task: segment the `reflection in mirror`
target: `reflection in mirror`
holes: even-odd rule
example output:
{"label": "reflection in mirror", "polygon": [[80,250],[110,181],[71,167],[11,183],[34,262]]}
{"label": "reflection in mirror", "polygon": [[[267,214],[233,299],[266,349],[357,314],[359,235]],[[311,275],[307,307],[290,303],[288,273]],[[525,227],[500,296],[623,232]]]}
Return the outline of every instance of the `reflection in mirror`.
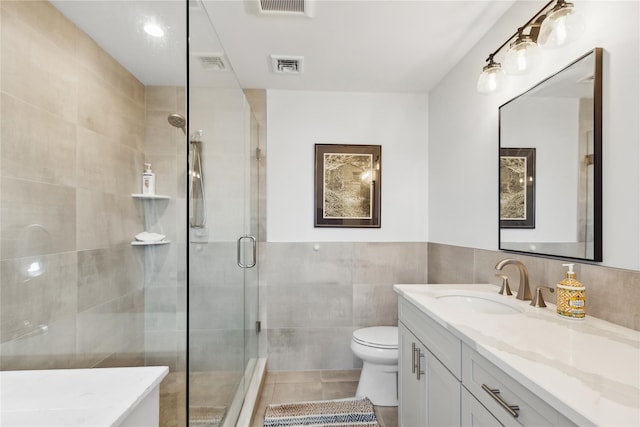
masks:
{"label": "reflection in mirror", "polygon": [[601,203],[602,199],[601,171],[602,119],[602,48],[596,48],[570,65],[499,108],[499,128],[500,164],[499,178],[500,208],[499,249],[504,250],[595,261],[602,261]]}

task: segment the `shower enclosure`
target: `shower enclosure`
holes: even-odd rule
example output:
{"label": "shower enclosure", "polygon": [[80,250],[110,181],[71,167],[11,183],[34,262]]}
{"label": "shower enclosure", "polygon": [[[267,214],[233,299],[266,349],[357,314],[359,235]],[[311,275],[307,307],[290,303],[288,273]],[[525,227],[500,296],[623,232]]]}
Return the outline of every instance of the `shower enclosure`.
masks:
{"label": "shower enclosure", "polygon": [[[0,370],[169,365],[170,373],[161,385],[161,422],[162,426],[235,425],[258,359],[258,272],[255,236],[259,237],[259,128],[207,15],[206,1],[2,1],[0,11]],[[141,177],[144,163],[151,163],[156,177],[156,195],[141,196]],[[148,18],[165,28],[164,39],[150,38],[138,27]],[[134,237],[143,230],[166,236],[160,242],[140,242]]]}

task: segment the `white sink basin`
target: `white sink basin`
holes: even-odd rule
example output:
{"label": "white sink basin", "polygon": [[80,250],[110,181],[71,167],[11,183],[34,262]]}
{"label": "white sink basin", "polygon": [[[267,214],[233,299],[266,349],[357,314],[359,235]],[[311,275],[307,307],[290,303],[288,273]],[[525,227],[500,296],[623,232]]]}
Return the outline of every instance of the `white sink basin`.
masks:
{"label": "white sink basin", "polygon": [[470,311],[488,314],[515,314],[522,313],[524,310],[512,301],[508,300],[505,296],[489,294],[490,293],[465,290],[451,290],[449,291],[443,291],[438,293],[435,298],[442,302],[464,308]]}

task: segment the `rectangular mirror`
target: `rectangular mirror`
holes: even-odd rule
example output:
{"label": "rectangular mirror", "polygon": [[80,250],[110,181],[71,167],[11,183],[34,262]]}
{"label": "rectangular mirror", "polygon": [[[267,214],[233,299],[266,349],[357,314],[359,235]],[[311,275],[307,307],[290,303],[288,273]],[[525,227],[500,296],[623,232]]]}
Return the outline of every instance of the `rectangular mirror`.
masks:
{"label": "rectangular mirror", "polygon": [[557,73],[499,107],[499,249],[509,251],[602,262],[602,48],[596,48]]}

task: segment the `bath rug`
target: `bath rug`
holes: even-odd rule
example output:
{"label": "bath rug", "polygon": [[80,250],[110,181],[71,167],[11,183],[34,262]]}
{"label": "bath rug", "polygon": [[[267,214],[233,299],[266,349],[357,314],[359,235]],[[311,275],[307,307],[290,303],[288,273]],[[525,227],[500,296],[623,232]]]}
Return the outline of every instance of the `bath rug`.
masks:
{"label": "bath rug", "polygon": [[264,427],[322,426],[327,427],[379,427],[372,402],[367,398],[356,399],[346,399],[280,404],[269,405],[265,411]]}

